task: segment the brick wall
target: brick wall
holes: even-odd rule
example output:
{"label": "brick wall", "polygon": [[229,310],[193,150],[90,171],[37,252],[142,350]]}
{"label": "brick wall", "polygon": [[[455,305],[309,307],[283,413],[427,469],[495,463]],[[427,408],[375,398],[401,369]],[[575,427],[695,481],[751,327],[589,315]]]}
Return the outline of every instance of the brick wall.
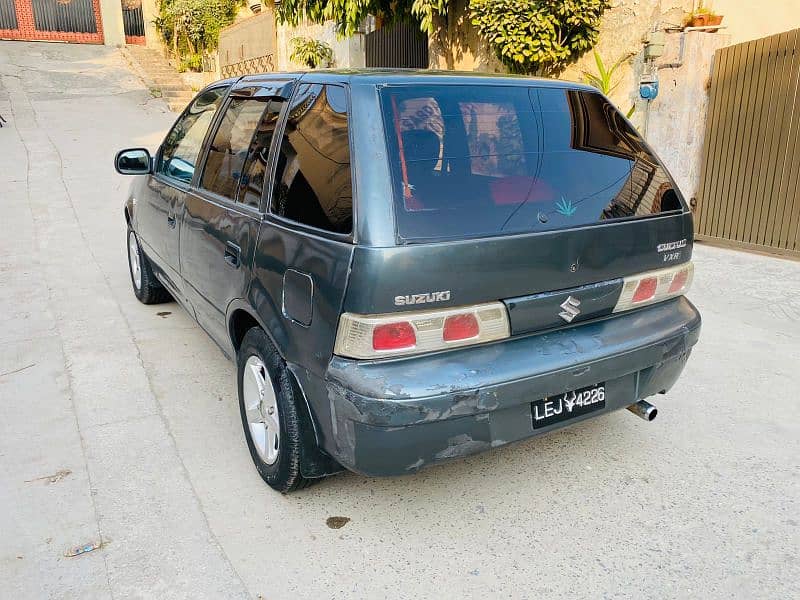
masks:
{"label": "brick wall", "polygon": [[99,0],[93,0],[93,10],[97,27],[97,33],[84,33],[53,31],[40,31],[35,29],[33,10],[31,0],[14,0],[18,26],[17,30],[8,30],[0,29],[0,39],[27,40],[60,41],[79,43],[102,44],[104,40]]}

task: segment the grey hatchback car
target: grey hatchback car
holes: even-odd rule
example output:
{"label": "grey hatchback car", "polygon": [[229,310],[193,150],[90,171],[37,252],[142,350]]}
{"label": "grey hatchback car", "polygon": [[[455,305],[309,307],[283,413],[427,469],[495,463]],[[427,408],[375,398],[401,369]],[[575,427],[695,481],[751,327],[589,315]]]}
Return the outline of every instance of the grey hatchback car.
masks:
{"label": "grey hatchback car", "polygon": [[135,175],[124,208],[133,293],[145,304],[176,299],[236,364],[243,432],[258,473],[275,489],[285,493],[345,468],[371,476],[401,475],[438,462],[501,446],[625,407],[650,421],[657,411],[643,399],[672,388],[699,337],[701,318],[685,295],[692,281],[693,218],[674,182],[647,144],[606,98],[590,87],[558,81],[451,73],[366,70],[267,74],[220,81],[201,91],[180,116],[153,158],[141,147],[121,151],[114,162],[119,173]]}

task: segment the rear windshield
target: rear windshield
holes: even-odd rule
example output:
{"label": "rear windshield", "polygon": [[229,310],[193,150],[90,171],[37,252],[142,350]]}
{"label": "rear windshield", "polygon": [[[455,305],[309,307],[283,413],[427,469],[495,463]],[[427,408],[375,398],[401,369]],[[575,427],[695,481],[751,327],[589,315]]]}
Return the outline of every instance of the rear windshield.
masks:
{"label": "rear windshield", "polygon": [[394,185],[398,235],[406,241],[486,236],[569,228],[611,219],[641,217],[682,208],[682,202],[668,175],[642,139],[611,104],[598,93],[554,88],[445,85],[419,86],[389,86],[380,91]]}

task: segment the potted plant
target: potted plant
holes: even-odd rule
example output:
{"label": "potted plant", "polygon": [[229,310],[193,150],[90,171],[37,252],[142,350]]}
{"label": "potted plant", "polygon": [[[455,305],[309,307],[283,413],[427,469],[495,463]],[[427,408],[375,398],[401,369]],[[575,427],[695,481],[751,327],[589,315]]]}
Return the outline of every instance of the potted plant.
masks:
{"label": "potted plant", "polygon": [[692,12],[688,14],[685,20],[685,25],[688,27],[700,27],[717,26],[721,24],[723,16],[716,13],[710,5],[705,5],[703,0],[699,0],[698,5],[694,8]]}
{"label": "potted plant", "polygon": [[296,37],[291,40],[292,50],[290,58],[293,62],[301,63],[312,69],[318,66],[327,66],[331,64],[333,60],[333,52],[331,46],[322,41],[304,37]]}

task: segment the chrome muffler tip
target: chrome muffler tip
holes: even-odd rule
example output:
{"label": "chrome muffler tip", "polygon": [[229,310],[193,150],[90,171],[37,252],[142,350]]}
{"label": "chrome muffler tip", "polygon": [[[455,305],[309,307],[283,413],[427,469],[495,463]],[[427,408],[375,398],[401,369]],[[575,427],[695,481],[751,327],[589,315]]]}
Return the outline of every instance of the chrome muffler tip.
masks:
{"label": "chrome muffler tip", "polygon": [[636,403],[628,406],[627,409],[634,414],[647,421],[653,421],[656,417],[658,412],[656,407],[648,402],[641,400]]}

